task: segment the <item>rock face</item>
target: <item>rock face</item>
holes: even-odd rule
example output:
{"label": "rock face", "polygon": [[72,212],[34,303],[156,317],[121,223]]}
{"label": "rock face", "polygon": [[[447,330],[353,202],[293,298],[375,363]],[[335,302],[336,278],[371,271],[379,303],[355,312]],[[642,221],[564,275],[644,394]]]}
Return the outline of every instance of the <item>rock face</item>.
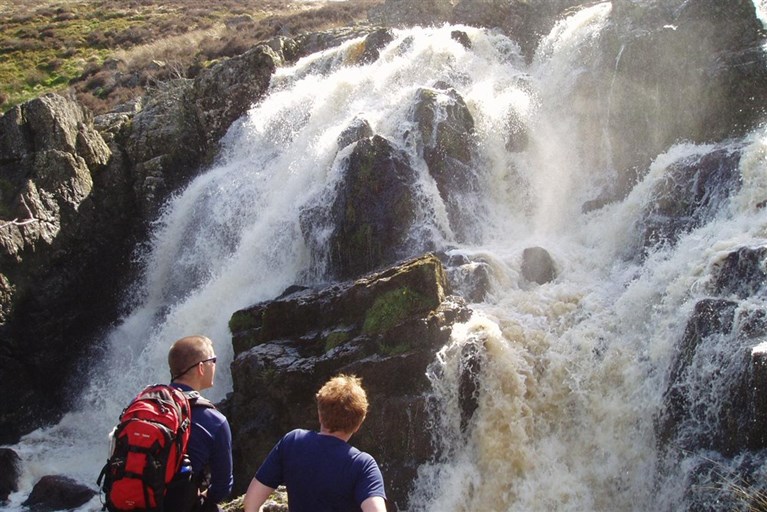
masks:
{"label": "rock face", "polygon": [[383,4],[373,7],[369,12],[368,16],[371,22],[377,25],[396,26],[431,25],[442,24],[450,20],[455,0],[388,0]]}
{"label": "rock face", "polygon": [[695,157],[672,165],[653,187],[653,199],[639,220],[644,248],[660,245],[673,245],[678,239],[680,235],[708,222],[732,193],[740,187],[740,153],[725,149],[707,154],[703,157]]}
{"label": "rock face", "polygon": [[[353,278],[403,259],[435,249],[437,242],[431,232],[438,230],[430,225],[418,224],[424,205],[420,203],[415,183],[420,178],[416,166],[398,143],[376,135],[365,119],[354,119],[338,138],[339,151],[354,145],[343,158],[344,173],[341,182],[319,198],[320,204],[305,208],[301,215],[301,228],[320,273],[341,279]],[[478,241],[480,230],[476,220],[484,209],[479,199],[480,181],[474,156],[475,152],[474,123],[466,103],[457,91],[445,83],[437,83],[432,87],[419,89],[413,98],[412,117],[417,129],[405,135],[406,143],[417,146],[446,208],[450,228],[458,241]],[[330,204],[322,203],[326,196],[334,197]]]}
{"label": "rock face", "polygon": [[19,434],[21,425],[33,429],[46,419],[38,411],[55,410],[62,397],[57,386],[49,388],[42,383],[62,380],[69,369],[70,360],[61,357],[61,353],[80,354],[84,344],[70,341],[83,334],[80,325],[84,315],[98,316],[109,301],[107,292],[91,280],[114,263],[113,253],[109,251],[110,234],[97,235],[89,230],[96,218],[98,198],[94,188],[103,177],[111,152],[101,135],[94,129],[93,120],[79,105],[60,96],[47,95],[16,107],[0,117],[0,306],[0,383],[9,394],[0,406],[0,442],[7,442]]}
{"label": "rock face", "polygon": [[417,467],[433,454],[428,430],[426,366],[433,361],[436,350],[448,340],[453,322],[466,321],[470,313],[461,299],[446,295],[447,281],[440,261],[434,255],[427,255],[376,274],[372,274],[319,291],[299,290],[277,299],[236,312],[230,321],[236,357],[232,367],[234,392],[229,412],[235,450],[235,482],[245,487],[273,445],[283,434],[294,428],[318,429],[314,394],[328,378],[338,373],[351,373],[362,377],[370,402],[370,411],[361,431],[352,439],[352,444],[374,456],[381,466],[392,504],[403,507]]}
{"label": "rock face", "polygon": [[386,26],[441,25],[445,23],[462,24],[501,30],[519,43],[525,55],[531,59],[541,37],[551,30],[559,14],[569,7],[584,3],[577,0],[387,0],[369,11],[369,18],[372,23]]}
{"label": "rock face", "polygon": [[605,168],[614,167],[620,171],[618,196],[624,195],[654,157],[679,140],[698,142],[715,142],[743,135],[762,117],[762,107],[767,99],[765,55],[760,49],[765,32],[750,0],[738,0],[724,4],[709,0],[694,2],[673,1],[639,3],[627,0],[614,1],[610,25],[600,38],[599,49],[604,66],[598,75],[582,78],[583,83],[573,101],[587,101],[591,90],[611,90],[611,115],[602,109],[605,105],[591,111],[593,117],[584,116],[584,123],[597,125],[605,118],[610,118],[609,143],[613,149],[612,161],[601,164]]}
{"label": "rock face", "polygon": [[758,473],[761,463],[753,464],[748,461],[763,461],[767,440],[764,425],[767,420],[767,406],[763,398],[767,390],[767,347],[763,344],[767,329],[767,310],[753,300],[764,295],[764,269],[767,252],[765,247],[752,248],[744,247],[726,256],[714,270],[710,288],[715,297],[702,300],[696,304],[687,324],[684,335],[677,345],[677,355],[669,371],[668,385],[655,425],[661,456],[659,460],[660,473],[679,464],[681,459],[689,455],[704,453],[711,466],[702,467],[694,473],[701,481],[687,482],[688,510],[698,510],[702,504],[710,503],[715,490],[705,483],[708,474],[717,470],[717,461],[728,466],[739,465],[737,477],[742,482],[755,482],[755,489],[763,489]]}
{"label": "rock face", "polygon": [[[280,56],[264,45],[201,73],[194,81],[182,80],[165,85],[152,95],[96,119],[72,101],[52,93],[19,106],[0,116],[0,354],[0,381],[8,396],[0,405],[0,443],[14,442],[20,435],[56,418],[67,398],[64,383],[76,360],[85,353],[95,332],[114,320],[119,303],[118,289],[131,278],[130,253],[170,192],[187,182],[217,150],[219,138],[266,90]],[[102,286],[107,281],[118,286]]]}

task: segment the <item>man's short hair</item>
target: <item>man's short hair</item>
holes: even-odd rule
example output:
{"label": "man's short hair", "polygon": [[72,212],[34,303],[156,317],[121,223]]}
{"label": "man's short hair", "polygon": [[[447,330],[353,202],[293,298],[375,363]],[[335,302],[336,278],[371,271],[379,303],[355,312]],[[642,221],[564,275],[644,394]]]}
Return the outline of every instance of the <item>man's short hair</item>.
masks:
{"label": "man's short hair", "polygon": [[316,395],[319,416],[323,427],[331,432],[338,432],[353,433],[358,429],[365,419],[368,407],[368,403],[366,393],[362,386],[361,379],[353,375],[346,375],[342,374],[332,378],[322,386]]}
{"label": "man's short hair", "polygon": [[172,379],[179,377],[188,369],[198,363],[207,359],[212,352],[212,341],[207,337],[200,335],[195,335],[182,338],[176,341],[171,347],[168,354],[168,364]]}

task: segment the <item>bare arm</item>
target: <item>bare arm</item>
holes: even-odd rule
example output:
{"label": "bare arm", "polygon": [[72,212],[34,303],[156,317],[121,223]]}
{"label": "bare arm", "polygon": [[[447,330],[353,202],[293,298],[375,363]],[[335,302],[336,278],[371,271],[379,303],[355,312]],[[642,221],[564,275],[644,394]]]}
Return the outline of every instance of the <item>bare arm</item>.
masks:
{"label": "bare arm", "polygon": [[374,496],[366,499],[362,502],[361,507],[362,512],[386,512],[386,508],[385,501],[382,497],[378,496]]}
{"label": "bare arm", "polygon": [[274,490],[274,489],[263,484],[255,478],[253,478],[246,492],[244,500],[244,512],[257,512]]}

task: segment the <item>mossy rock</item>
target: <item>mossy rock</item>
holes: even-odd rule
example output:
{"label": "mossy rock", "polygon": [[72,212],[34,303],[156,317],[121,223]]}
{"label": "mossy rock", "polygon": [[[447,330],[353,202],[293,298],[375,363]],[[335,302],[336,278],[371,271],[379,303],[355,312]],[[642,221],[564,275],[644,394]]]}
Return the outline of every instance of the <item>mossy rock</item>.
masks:
{"label": "mossy rock", "polygon": [[435,308],[437,304],[429,298],[406,287],[402,287],[386,293],[377,299],[366,314],[362,330],[367,334],[376,334],[384,332],[399,324],[411,316]]}

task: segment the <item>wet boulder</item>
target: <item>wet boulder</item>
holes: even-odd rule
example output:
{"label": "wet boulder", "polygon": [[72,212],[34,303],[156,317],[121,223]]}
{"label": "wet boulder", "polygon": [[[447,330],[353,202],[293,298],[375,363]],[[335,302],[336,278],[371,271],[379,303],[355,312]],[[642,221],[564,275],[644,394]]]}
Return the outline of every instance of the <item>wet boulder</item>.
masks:
{"label": "wet boulder", "polygon": [[41,478],[35,485],[31,493],[23,505],[33,512],[44,512],[74,509],[83,505],[96,495],[96,491],[68,477],[57,475],[49,475]]}
{"label": "wet boulder", "polygon": [[388,29],[379,29],[366,36],[364,43],[364,48],[360,56],[359,61],[361,63],[370,63],[376,61],[380,56],[380,51],[388,44],[394,40],[394,35],[392,31]]}
{"label": "wet boulder", "polygon": [[482,257],[456,253],[448,253],[442,252],[438,254],[444,266],[448,281],[454,294],[461,296],[469,302],[483,302],[490,291],[493,274],[491,264]]}
{"label": "wet boulder", "polygon": [[740,185],[740,152],[722,148],[712,152],[687,158],[673,163],[654,184],[650,202],[646,206],[638,222],[643,246],[647,248],[659,245],[674,245],[681,235],[710,221],[732,194]]}
{"label": "wet boulder", "polygon": [[743,247],[726,256],[716,267],[712,284],[713,292],[719,296],[726,296],[733,295],[742,299],[758,294],[763,294],[767,285],[767,247],[752,248],[748,247]]}
{"label": "wet boulder", "polygon": [[11,493],[18,491],[18,484],[21,473],[21,459],[15,451],[9,448],[0,448],[0,503],[6,502]]}
{"label": "wet boulder", "polygon": [[549,252],[540,247],[532,247],[524,249],[522,254],[521,275],[530,283],[544,284],[550,282],[556,278],[557,272],[555,263]]}

